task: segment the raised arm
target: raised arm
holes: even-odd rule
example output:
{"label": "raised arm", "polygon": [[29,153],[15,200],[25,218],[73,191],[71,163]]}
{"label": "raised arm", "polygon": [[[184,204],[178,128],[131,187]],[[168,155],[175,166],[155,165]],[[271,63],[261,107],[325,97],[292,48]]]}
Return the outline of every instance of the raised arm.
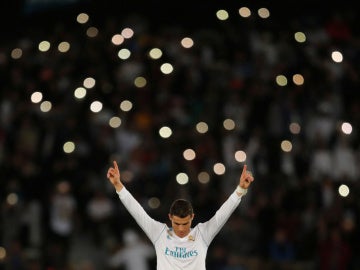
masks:
{"label": "raised arm", "polygon": [[116,161],[113,161],[113,167],[108,168],[107,177],[111,183],[114,187],[121,201],[125,207],[135,220],[142,229],[153,243],[155,241],[162,230],[165,229],[166,225],[165,223],[161,223],[157,221],[150,217],[139,203],[126,188],[121,181],[120,176],[120,172]]}
{"label": "raised arm", "polygon": [[240,202],[242,197],[246,194],[249,187],[254,180],[254,178],[251,172],[247,170],[247,165],[244,165],[240,178],[239,183],[236,189],[223,204],[218,210],[212,218],[208,221],[204,223],[200,223],[199,226],[203,239],[208,246],[213,239],[224,225],[228,219],[234,211],[238,206]]}

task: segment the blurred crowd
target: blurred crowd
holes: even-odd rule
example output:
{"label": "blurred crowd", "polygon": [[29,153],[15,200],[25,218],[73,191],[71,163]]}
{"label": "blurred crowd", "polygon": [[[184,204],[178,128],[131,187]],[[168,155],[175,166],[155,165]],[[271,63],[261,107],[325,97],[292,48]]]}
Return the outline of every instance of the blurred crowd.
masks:
{"label": "blurred crowd", "polygon": [[[16,270],[115,269],[138,270],[155,269],[156,261],[148,240],[124,208],[106,177],[107,168],[117,159],[127,187],[153,218],[167,223],[167,212],[172,200],[180,196],[190,198],[196,212],[194,223],[208,220],[236,186],[244,163],[255,175],[255,182],[239,207],[210,246],[208,257],[208,270],[305,269],[359,269],[360,157],[359,133],[360,115],[360,42],[355,11],[349,9],[320,14],[300,13],[295,17],[261,19],[255,12],[248,18],[233,16],[224,22],[215,19],[206,26],[187,25],[177,22],[160,25],[137,13],[103,17],[100,21],[91,13],[89,23],[79,25],[74,17],[45,26],[37,22],[23,26],[21,33],[0,41],[0,177],[1,181],[0,268]],[[97,81],[84,100],[74,99],[74,91],[89,76]],[[147,263],[132,267],[124,262],[133,255],[125,255],[127,246],[139,241],[143,247],[131,249],[137,259],[143,256]],[[31,94],[39,90],[53,105],[49,112],[40,111],[39,104],[31,102]],[[131,27],[135,34],[118,47],[110,39],[126,27]],[[153,47],[161,48],[163,55],[160,60],[149,59],[148,51]],[[159,135],[159,129],[164,126],[172,127],[173,135],[166,140]],[[104,108],[96,114],[88,107],[93,100],[101,100]],[[190,178],[186,185],[178,185],[175,175],[184,171]],[[123,46],[131,50],[131,58],[120,60],[117,53]],[[66,54],[56,49],[60,41],[68,41],[72,47]],[[196,158],[191,161],[183,159],[183,151],[189,148],[195,150]],[[172,74],[162,74],[160,64],[170,62],[174,67]],[[213,165],[220,162],[225,165],[226,171],[222,176],[213,172]],[[192,48],[181,47],[180,40],[188,36],[195,40]],[[42,52],[37,48],[41,40],[48,40],[52,46],[49,51]],[[118,105],[126,99],[134,104],[130,111],[123,112]],[[75,152],[65,154],[63,146],[66,141],[74,141]],[[294,40],[294,32],[305,32],[307,42],[299,43]],[[109,126],[109,119],[114,116],[121,117],[121,125],[116,128]],[[133,82],[139,75],[147,79],[145,87],[137,87]],[[233,155],[240,150],[246,152],[246,161],[238,162]],[[331,57],[332,51],[341,51],[343,62],[334,62]],[[276,83],[276,76],[281,74],[288,78],[288,84],[281,86]],[[196,124],[206,122],[210,130],[204,133],[197,132]],[[236,128],[230,130],[224,129],[224,119],[233,119]],[[299,85],[292,82],[293,74],[303,74],[304,83]],[[211,177],[207,183],[198,180],[199,172],[207,172]],[[90,38],[86,32],[90,26],[97,27],[98,33]],[[291,151],[284,151],[281,145],[286,139],[292,143]],[[21,49],[21,57],[15,58],[11,55],[16,47]],[[351,132],[344,132],[343,123],[351,124]],[[291,131],[291,123],[299,126],[299,132]],[[346,186],[350,193],[340,192]]]}

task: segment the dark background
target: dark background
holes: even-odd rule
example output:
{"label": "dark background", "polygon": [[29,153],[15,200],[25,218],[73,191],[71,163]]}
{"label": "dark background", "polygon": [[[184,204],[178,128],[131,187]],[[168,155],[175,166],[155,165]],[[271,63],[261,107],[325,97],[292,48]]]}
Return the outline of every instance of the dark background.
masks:
{"label": "dark background", "polygon": [[[86,262],[90,260],[95,269],[105,270],[107,256],[124,247],[122,234],[128,227],[137,230],[146,243],[147,239],[120,203],[112,188],[108,184],[105,173],[113,158],[119,159],[121,169],[136,172],[133,181],[125,184],[145,208],[149,198],[156,196],[162,204],[159,209],[147,209],[151,216],[165,222],[169,205],[174,197],[186,195],[193,200],[197,222],[207,220],[235,187],[241,166],[231,167],[223,177],[212,175],[209,185],[200,185],[195,176],[191,178],[189,184],[181,189],[173,179],[180,170],[193,175],[202,170],[212,171],[213,162],[224,159],[223,147],[228,134],[233,135],[236,149],[246,149],[261,144],[249,160],[256,179],[251,190],[209,249],[208,270],[247,269],[331,269],[328,263],[340,257],[333,269],[359,269],[359,232],[360,194],[359,175],[346,174],[339,176],[331,168],[318,174],[323,161],[328,166],[326,157],[334,155],[344,138],[337,125],[348,120],[354,128],[352,136],[346,137],[345,157],[353,156],[359,165],[359,117],[360,113],[359,82],[359,30],[356,10],[350,4],[320,1],[103,1],[78,0],[66,4],[62,1],[48,1],[46,5],[30,1],[0,1],[0,105],[10,118],[0,121],[1,161],[0,165],[1,201],[0,246],[7,250],[7,258],[0,258],[1,269],[54,269],[70,269],[69,263]],[[125,63],[116,58],[116,49],[109,41],[114,30],[107,23],[112,18],[118,32],[126,19],[139,14],[148,20],[149,29],[126,44],[143,52],[160,41],[168,60],[178,64],[180,59],[171,56],[171,42],[177,41],[177,25],[195,35],[204,29],[210,30],[209,46],[214,54],[213,66],[200,61],[202,54],[207,52],[200,42],[188,53],[193,65],[177,66],[173,75],[168,77],[158,73],[158,62],[150,62],[144,54],[137,54],[139,64],[144,66],[148,84],[147,89],[138,89],[122,80],[116,73]],[[77,208],[71,210],[74,231],[60,237],[50,223],[58,184],[65,180],[72,188],[66,199],[77,201]],[[106,108],[115,115],[120,114],[117,103],[127,97],[136,107],[120,128],[112,129],[95,121],[86,102],[96,98],[103,100]],[[86,207],[97,199],[99,190],[114,207],[114,212],[105,220],[98,222],[87,213]],[[43,238],[40,246],[33,246],[30,237],[31,226],[25,217],[33,203],[41,208],[42,214],[38,228]],[[100,82],[84,103],[75,103],[72,98],[73,91],[90,73]],[[122,161],[122,145],[114,145],[115,138],[128,131],[141,138],[141,142],[126,159]],[[271,19],[263,21],[254,16],[249,22],[238,17],[237,10],[241,5],[256,9],[264,6],[270,9]],[[49,114],[38,113],[37,106],[29,101],[29,94],[40,89],[56,108]],[[232,111],[235,119],[243,110],[249,111],[239,124],[243,130],[225,134],[222,125],[226,110]],[[72,49],[66,54],[59,53],[54,45],[47,53],[38,52],[37,43],[46,38],[55,44],[62,39],[71,41]],[[292,174],[287,174],[279,145],[283,139],[290,139],[296,147],[291,154]],[[86,151],[67,155],[62,151],[63,141],[75,139]],[[205,137],[192,133],[194,123],[205,118],[213,125]],[[182,158],[182,151],[190,145],[199,152],[199,160],[190,164]],[[175,132],[172,140],[161,140],[157,134],[158,128],[165,124],[171,125]],[[309,136],[315,129],[319,132],[329,122],[336,123],[324,143],[319,135]],[[215,18],[215,11],[222,7],[230,12],[230,20],[221,24]],[[190,124],[183,124],[171,108],[177,104],[191,119]],[[290,134],[288,126],[294,116],[303,125],[300,135]],[[294,31],[305,31],[309,38],[317,37],[304,44],[293,42]],[[342,50],[345,62],[336,66],[329,58],[334,49]],[[90,16],[90,21],[84,28],[75,22],[75,15],[86,11]],[[289,84],[282,88],[275,84],[275,74],[288,74]],[[291,75],[298,72],[305,76],[305,85],[298,86],[291,83]],[[100,35],[93,39],[86,38],[86,26],[99,27]],[[350,197],[344,198],[338,194],[338,187],[345,182],[351,189]],[[143,131],[138,113],[153,121],[148,130]],[[257,43],[248,36],[254,31],[270,38]],[[12,59],[11,51],[19,46],[25,53],[18,59]],[[17,194],[20,202],[10,205],[7,199],[10,194]],[[49,151],[42,139],[51,137],[53,148]],[[346,26],[337,31],[337,14]],[[269,60],[264,56],[276,52],[279,58]],[[35,138],[36,146],[28,143],[27,138]],[[264,55],[254,50],[254,43]]]}

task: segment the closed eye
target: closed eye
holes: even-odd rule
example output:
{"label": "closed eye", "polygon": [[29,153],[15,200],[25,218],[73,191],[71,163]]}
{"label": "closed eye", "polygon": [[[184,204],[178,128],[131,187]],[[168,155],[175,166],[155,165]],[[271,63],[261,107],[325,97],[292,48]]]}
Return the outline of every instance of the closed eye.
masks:
{"label": "closed eye", "polygon": [[175,225],[185,225],[189,224],[189,222],[180,224],[181,223],[178,223],[174,222]]}

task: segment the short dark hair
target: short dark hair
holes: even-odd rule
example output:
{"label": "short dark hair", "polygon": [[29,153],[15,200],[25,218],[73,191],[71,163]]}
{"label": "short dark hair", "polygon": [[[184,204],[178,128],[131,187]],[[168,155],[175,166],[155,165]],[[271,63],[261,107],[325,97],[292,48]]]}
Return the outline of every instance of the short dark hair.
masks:
{"label": "short dark hair", "polygon": [[193,209],[192,204],[188,201],[184,199],[176,199],[172,204],[170,208],[170,215],[172,216],[176,216],[182,218],[186,217],[193,214]]}

